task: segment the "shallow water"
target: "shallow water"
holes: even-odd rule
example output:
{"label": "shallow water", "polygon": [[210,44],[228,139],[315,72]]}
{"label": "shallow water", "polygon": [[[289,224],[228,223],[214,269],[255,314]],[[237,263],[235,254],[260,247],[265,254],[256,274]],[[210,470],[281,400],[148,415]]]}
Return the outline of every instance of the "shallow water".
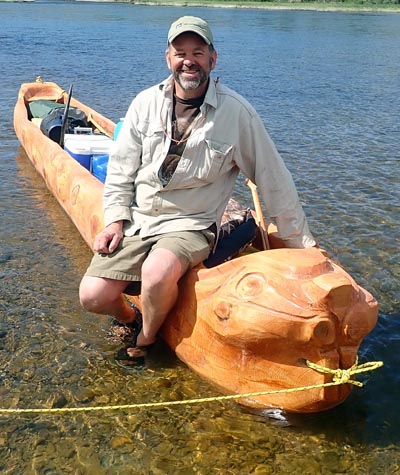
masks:
{"label": "shallow water", "polygon": [[[210,20],[220,55],[216,75],[250,99],[262,116],[294,176],[312,228],[321,244],[365,287],[379,300],[381,311],[377,328],[365,339],[360,350],[360,362],[382,360],[385,367],[361,378],[366,384],[338,408],[319,415],[285,416],[279,413],[253,414],[232,402],[217,402],[169,408],[61,415],[0,415],[0,473],[13,475],[104,474],[252,475],[275,474],[400,474],[400,417],[398,413],[400,316],[399,305],[399,131],[400,101],[398,90],[400,15],[391,15],[263,11],[196,8],[193,12]],[[90,252],[26,158],[15,137],[11,115],[20,84],[41,76],[67,87],[73,81],[76,96],[116,121],[123,115],[134,93],[167,75],[163,57],[166,30],[174,18],[193,11],[185,8],[147,7],[119,4],[33,2],[29,3],[0,3],[0,64],[2,72],[1,107],[0,178],[2,217],[0,259],[0,383],[1,406],[15,408],[113,405],[185,399],[218,395],[217,391],[195,375],[161,345],[144,372],[134,373],[115,365],[114,356],[117,346],[106,339],[109,321],[84,313],[77,302],[77,287],[90,259]],[[235,194],[251,205],[249,190],[239,181]]]}

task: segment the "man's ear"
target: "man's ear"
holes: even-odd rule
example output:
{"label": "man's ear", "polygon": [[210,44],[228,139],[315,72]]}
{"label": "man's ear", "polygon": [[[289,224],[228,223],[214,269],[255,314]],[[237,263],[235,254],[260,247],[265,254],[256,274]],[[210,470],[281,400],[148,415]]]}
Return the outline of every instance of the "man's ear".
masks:
{"label": "man's ear", "polygon": [[213,51],[211,59],[211,70],[213,70],[216,66],[217,60],[217,56],[218,56],[216,51]]}
{"label": "man's ear", "polygon": [[166,61],[168,69],[171,70],[170,58],[169,53],[169,49],[167,48],[165,52]]}

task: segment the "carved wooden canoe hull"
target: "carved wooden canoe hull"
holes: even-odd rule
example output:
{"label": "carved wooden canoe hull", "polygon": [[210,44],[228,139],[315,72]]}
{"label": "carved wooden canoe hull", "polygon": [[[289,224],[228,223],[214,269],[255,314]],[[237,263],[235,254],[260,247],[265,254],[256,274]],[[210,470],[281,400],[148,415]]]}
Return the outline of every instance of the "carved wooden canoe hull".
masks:
{"label": "carved wooden canoe hull", "polygon": [[[162,329],[162,336],[183,362],[226,394],[266,393],[242,397],[239,402],[247,406],[258,408],[278,407],[290,412],[316,412],[332,408],[346,399],[353,387],[349,384],[290,392],[294,388],[319,385],[332,381],[332,376],[320,373],[308,367],[304,362],[309,361],[331,369],[347,369],[355,363],[359,346],[366,335],[375,327],[379,307],[371,294],[361,287],[339,266],[317,249],[306,250],[278,248],[266,251],[252,252],[210,269],[200,265],[190,271],[181,279],[179,298]],[[45,181],[47,186],[71,219],[91,249],[95,235],[103,228],[102,205],[103,185],[57,144],[43,135],[39,128],[28,119],[27,102],[38,99],[47,99],[65,102],[68,94],[54,83],[35,83],[22,84],[14,111],[14,129],[29,158]],[[116,124],[73,98],[71,104],[83,110],[103,131],[112,136]],[[270,242],[274,248],[282,244],[275,237],[271,226]]]}

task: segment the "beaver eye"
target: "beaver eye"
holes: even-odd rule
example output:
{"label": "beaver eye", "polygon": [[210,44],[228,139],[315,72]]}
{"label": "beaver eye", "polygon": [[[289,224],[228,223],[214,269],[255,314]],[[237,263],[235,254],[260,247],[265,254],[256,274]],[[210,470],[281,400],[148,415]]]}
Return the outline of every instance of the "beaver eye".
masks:
{"label": "beaver eye", "polygon": [[265,284],[265,279],[262,274],[258,274],[252,273],[254,274],[248,274],[242,277],[236,285],[236,289],[239,296],[244,299],[248,299],[258,295],[262,292]]}

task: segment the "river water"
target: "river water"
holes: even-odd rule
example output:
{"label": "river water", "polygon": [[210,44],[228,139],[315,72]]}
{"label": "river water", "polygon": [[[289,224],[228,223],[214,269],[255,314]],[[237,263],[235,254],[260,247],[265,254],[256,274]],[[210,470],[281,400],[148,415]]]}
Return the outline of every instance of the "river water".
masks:
{"label": "river water", "polygon": [[[110,322],[85,313],[78,304],[77,288],[91,256],[79,235],[45,187],[21,149],[13,131],[12,113],[20,84],[40,77],[67,87],[73,82],[75,96],[116,121],[123,115],[135,93],[167,76],[164,55],[168,25],[182,14],[196,14],[210,20],[219,57],[215,75],[249,99],[257,109],[292,172],[313,231],[322,245],[365,287],[379,300],[381,311],[376,329],[364,341],[360,350],[360,362],[382,360],[385,367],[361,378],[366,384],[339,407],[323,414],[292,417],[280,413],[252,414],[232,402],[218,402],[172,408],[58,415],[0,415],[0,473],[7,475],[172,475],[359,474],[400,474],[399,355],[400,314],[399,305],[399,259],[400,15],[141,6],[115,3],[40,2],[14,3],[0,3],[1,134],[0,151],[0,240],[0,407],[23,408],[123,404],[185,399],[219,394],[163,348],[144,372],[131,373],[114,364],[115,345],[105,338]],[[240,181],[235,194],[250,205],[251,196]]]}

